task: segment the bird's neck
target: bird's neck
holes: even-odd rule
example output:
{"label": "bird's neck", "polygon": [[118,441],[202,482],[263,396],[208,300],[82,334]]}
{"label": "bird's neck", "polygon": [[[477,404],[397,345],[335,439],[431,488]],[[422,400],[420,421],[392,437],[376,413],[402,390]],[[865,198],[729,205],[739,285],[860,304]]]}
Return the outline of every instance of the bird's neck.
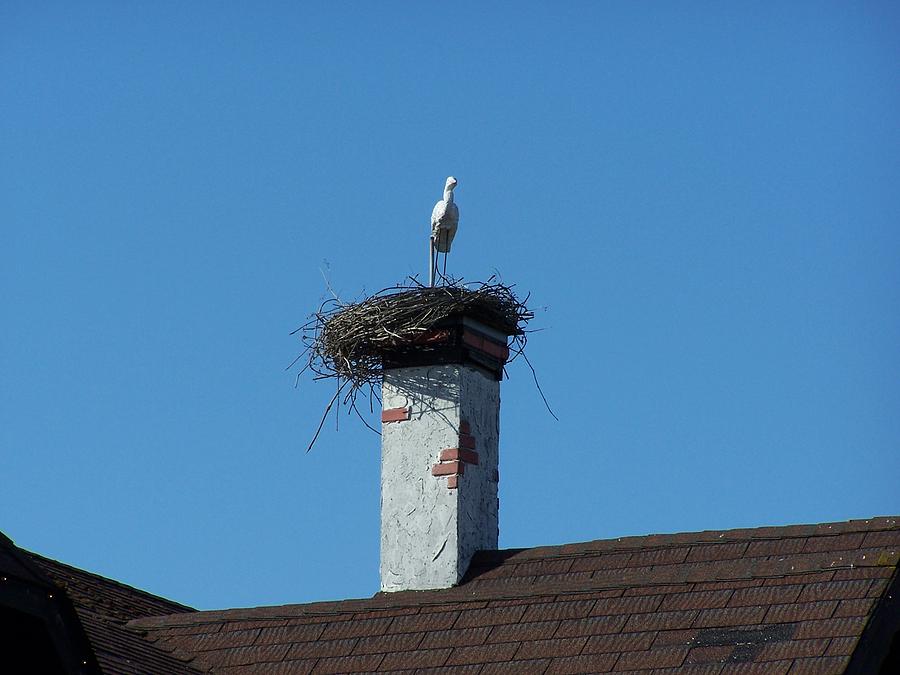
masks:
{"label": "bird's neck", "polygon": [[452,203],[453,201],[453,194],[452,190],[448,189],[445,189],[444,192],[443,196],[443,200],[447,203]]}

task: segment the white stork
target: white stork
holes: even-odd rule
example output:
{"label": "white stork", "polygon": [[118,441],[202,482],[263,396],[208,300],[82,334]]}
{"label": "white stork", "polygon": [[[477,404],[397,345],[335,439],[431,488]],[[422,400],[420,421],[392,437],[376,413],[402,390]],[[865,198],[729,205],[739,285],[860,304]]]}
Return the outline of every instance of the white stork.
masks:
{"label": "white stork", "polygon": [[430,285],[434,286],[434,277],[437,269],[438,253],[444,253],[444,275],[446,271],[446,257],[449,252],[458,227],[459,215],[459,210],[453,199],[453,191],[457,184],[457,180],[451,176],[447,178],[443,195],[443,199],[437,202],[433,210],[431,218],[430,256],[430,272],[429,281]]}

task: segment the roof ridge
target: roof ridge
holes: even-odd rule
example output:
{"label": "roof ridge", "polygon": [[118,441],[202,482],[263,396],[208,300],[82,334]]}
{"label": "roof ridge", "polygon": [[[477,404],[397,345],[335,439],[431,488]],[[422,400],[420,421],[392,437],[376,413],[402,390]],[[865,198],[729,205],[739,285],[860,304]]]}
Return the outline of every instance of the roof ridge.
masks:
{"label": "roof ridge", "polygon": [[36,553],[25,549],[20,549],[29,556],[37,563],[44,574],[51,577],[51,581],[56,581],[52,577],[53,571],[46,568],[55,566],[75,576],[86,577],[100,581],[124,592],[129,596],[136,595],[155,602],[162,603],[175,607],[181,607],[187,612],[196,612],[195,608],[178,602],[97,573],[88,571]]}
{"label": "roof ridge", "polygon": [[[877,556],[869,556],[870,548],[798,553],[787,557],[773,554],[728,561],[727,568],[718,560],[697,561],[689,565],[651,563],[644,567],[624,569],[614,575],[606,574],[600,577],[535,581],[529,584],[527,594],[507,590],[502,579],[486,581],[475,576],[455,587],[436,591],[405,591],[394,593],[379,593],[370,598],[218,610],[195,611],[137,618],[127,622],[128,627],[139,630],[175,625],[199,624],[247,619],[262,620],[339,615],[356,612],[439,605],[451,602],[474,602],[567,595],[625,588],[674,585],[721,581],[797,577],[854,568],[881,567],[897,567],[899,552],[895,549]],[[660,538],[670,539],[679,546],[725,543],[721,536],[737,532],[745,533],[738,541],[814,537],[826,538],[855,533],[900,530],[900,516],[884,516],[867,519],[809,525],[778,526],[624,538],[636,542],[644,541],[643,551],[668,547],[662,544],[647,546],[645,542]],[[620,538],[562,546],[478,552],[472,566],[499,558],[511,564],[521,561],[554,557],[546,550],[624,541]],[[602,554],[594,547],[579,551],[561,552],[560,558]],[[520,555],[540,551],[544,555]],[[716,538],[695,539],[699,535]],[[526,577],[517,577],[518,584]]]}
{"label": "roof ridge", "polygon": [[[819,565],[797,569],[796,561],[784,560],[773,563],[768,573],[738,574],[721,576],[713,580],[701,569],[693,568],[694,574],[660,578],[659,571],[652,578],[642,579],[625,578],[615,581],[607,579],[570,581],[531,585],[528,593],[506,591],[503,587],[479,588],[476,595],[464,585],[438,591],[411,591],[392,593],[380,593],[370,598],[298,604],[190,612],[133,619],[125,626],[140,631],[164,628],[170,626],[196,626],[206,624],[241,620],[264,621],[277,621],[307,617],[312,618],[346,615],[350,613],[407,608],[419,608],[462,603],[476,603],[546,597],[549,601],[560,596],[574,596],[608,590],[616,590],[641,587],[683,586],[687,584],[736,581],[750,579],[772,579],[797,578],[856,568],[889,566],[884,564],[848,564],[823,567]],[[897,560],[895,555],[890,566],[896,566]]]}
{"label": "roof ridge", "polygon": [[889,531],[900,529],[900,516],[877,516],[870,518],[812,524],[763,526],[748,528],[734,528],[726,530],[704,530],[691,532],[657,533],[574,542],[565,544],[501,549],[494,551],[480,551],[478,555],[507,559],[514,557],[529,558],[565,558],[592,555],[600,551],[619,552],[639,548],[643,550],[656,550],[696,544],[710,545],[748,541],[813,537],[834,537],[851,533]]}

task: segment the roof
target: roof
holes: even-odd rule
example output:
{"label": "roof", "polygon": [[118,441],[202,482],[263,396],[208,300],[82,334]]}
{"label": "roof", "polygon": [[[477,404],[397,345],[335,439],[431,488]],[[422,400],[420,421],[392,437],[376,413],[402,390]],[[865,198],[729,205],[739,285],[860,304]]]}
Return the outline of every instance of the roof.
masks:
{"label": "roof", "polygon": [[103,673],[152,673],[160,675],[191,673],[195,672],[186,662],[167,650],[161,650],[124,626],[127,621],[142,617],[193,611],[191,608],[92,573],[19,549],[21,559],[33,573],[64,592],[74,609],[93,650],[98,665]]}
{"label": "roof", "polygon": [[80,613],[90,612],[112,622],[123,624],[129,620],[141,617],[196,611],[190,607],[149,593],[108,578],[29,552],[28,556],[56,586],[64,589]]}
{"label": "roof", "polygon": [[127,624],[160,650],[188,658],[196,669],[219,673],[453,672],[486,674],[501,672],[570,673],[586,672],[677,673],[821,673],[874,672],[900,626],[900,608],[896,602],[900,519],[888,517],[820,525],[776,527],[623,538],[552,547],[479,553],[459,587],[437,591],[391,593],[360,600],[203,612],[184,612],[134,619]]}
{"label": "roof", "polygon": [[51,673],[63,672],[90,675],[100,672],[91,644],[71,602],[33,562],[25,551],[17,548],[9,538],[0,532],[0,648],[6,665],[26,661],[31,671]]}

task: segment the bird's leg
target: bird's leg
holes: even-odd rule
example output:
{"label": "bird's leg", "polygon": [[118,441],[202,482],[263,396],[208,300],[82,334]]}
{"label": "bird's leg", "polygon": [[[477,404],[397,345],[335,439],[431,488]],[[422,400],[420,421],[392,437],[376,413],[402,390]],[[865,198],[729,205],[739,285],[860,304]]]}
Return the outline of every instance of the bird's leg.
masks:
{"label": "bird's leg", "polygon": [[446,281],[446,275],[447,257],[448,253],[446,252],[444,253],[443,270],[442,275]]}
{"label": "bird's leg", "polygon": [[428,287],[434,286],[434,240],[430,236],[428,239]]}
{"label": "bird's leg", "polygon": [[432,241],[432,253],[430,273],[430,285],[433,287],[438,279],[436,279],[439,269],[438,263],[439,259],[439,252],[434,244],[436,243]]}

